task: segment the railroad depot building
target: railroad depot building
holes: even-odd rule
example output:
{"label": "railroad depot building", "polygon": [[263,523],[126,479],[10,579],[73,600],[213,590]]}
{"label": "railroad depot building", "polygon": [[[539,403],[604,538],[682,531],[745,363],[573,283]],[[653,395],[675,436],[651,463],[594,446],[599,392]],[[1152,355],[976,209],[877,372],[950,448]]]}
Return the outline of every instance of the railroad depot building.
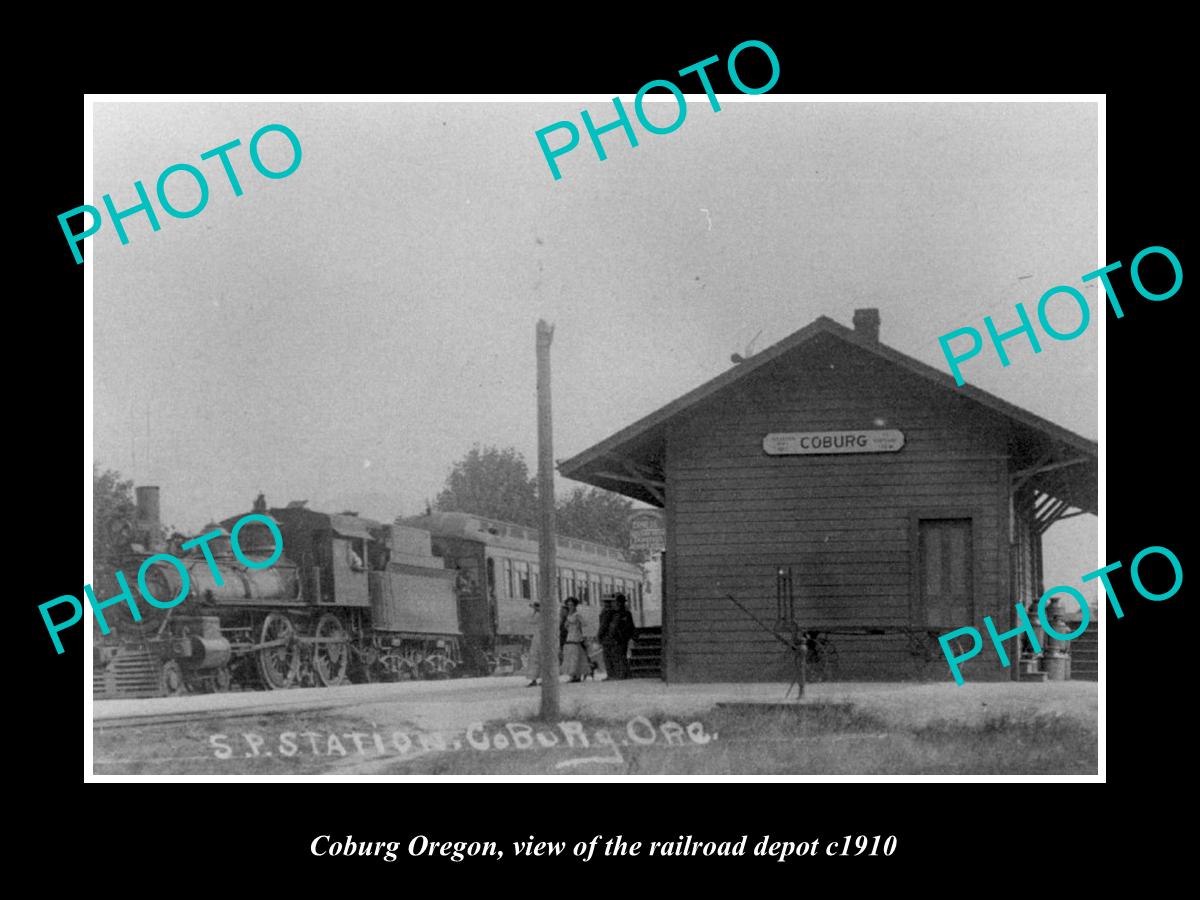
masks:
{"label": "railroad depot building", "polygon": [[[1034,601],[1042,594],[1042,533],[1059,519],[1097,511],[1097,444],[972,386],[957,387],[950,375],[880,343],[878,310],[856,310],[852,330],[825,316],[558,466],[561,475],[664,508],[666,527],[663,598],[663,672],[668,682],[788,680],[793,672],[793,656],[772,632],[787,621],[787,572],[794,619],[803,631],[818,631],[836,647],[839,680],[951,679],[936,636],[991,615],[1000,631],[1017,626],[1013,603]],[[1004,669],[986,637],[984,651],[962,666],[968,681],[1017,678],[1018,638],[1005,642],[1014,663]]]}

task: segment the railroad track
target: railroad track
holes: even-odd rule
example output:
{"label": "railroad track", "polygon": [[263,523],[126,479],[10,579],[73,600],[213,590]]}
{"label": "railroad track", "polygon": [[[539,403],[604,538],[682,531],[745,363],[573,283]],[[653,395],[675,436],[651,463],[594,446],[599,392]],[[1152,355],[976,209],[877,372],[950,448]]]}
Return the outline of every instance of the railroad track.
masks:
{"label": "railroad track", "polygon": [[449,697],[456,694],[479,698],[497,690],[526,684],[522,676],[500,677],[489,676],[448,681],[422,681],[366,684],[319,688],[305,688],[282,691],[253,691],[188,695],[174,697],[93,701],[93,729],[182,723],[226,718],[340,709],[381,703],[426,702],[453,702]]}

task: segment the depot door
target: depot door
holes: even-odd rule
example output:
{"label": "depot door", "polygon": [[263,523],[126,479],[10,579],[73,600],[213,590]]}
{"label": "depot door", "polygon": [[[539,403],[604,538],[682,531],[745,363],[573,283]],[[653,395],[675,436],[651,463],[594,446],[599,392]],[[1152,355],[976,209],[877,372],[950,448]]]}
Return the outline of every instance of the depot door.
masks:
{"label": "depot door", "polygon": [[971,518],[929,519],[918,519],[918,580],[917,595],[912,606],[912,625],[916,628],[952,628],[971,624],[973,620],[973,579],[972,522]]}

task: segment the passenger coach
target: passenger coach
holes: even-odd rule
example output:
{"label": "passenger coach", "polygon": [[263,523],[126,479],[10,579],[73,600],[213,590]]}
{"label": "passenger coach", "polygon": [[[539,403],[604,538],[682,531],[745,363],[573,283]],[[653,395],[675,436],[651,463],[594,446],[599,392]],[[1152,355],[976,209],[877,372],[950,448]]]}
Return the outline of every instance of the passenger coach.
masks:
{"label": "passenger coach", "polygon": [[[531,605],[540,595],[539,532],[535,529],[464,513],[435,512],[428,515],[403,519],[403,523],[431,532],[434,554],[444,558],[448,567],[458,571],[458,590],[461,630],[466,640],[490,656],[496,668],[503,670],[527,653],[536,626]],[[618,593],[626,595],[629,609],[637,619],[644,603],[642,568],[628,561],[622,550],[564,536],[558,535],[556,555],[557,582],[554,594],[560,604],[569,595],[578,598],[587,637],[596,638],[601,598]]]}

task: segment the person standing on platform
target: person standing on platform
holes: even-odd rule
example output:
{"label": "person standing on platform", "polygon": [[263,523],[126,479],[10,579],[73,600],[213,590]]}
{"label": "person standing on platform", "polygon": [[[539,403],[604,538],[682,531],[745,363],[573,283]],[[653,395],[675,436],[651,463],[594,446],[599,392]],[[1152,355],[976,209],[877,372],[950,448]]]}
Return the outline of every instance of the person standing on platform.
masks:
{"label": "person standing on platform", "polygon": [[578,601],[573,597],[568,597],[564,604],[567,609],[567,614],[564,620],[566,634],[563,649],[563,674],[570,675],[570,682],[578,682],[591,673],[591,667],[585,647],[582,618],[577,611]]}
{"label": "person standing on platform", "polygon": [[603,607],[599,617],[597,637],[602,647],[607,680],[611,680],[617,677],[617,666],[615,660],[615,644],[609,635],[612,625],[615,612],[613,608],[614,604],[611,599],[606,598],[603,602]]}
{"label": "person standing on platform", "polygon": [[540,624],[541,619],[540,602],[536,601],[531,604],[533,612],[534,631],[530,647],[526,669],[531,680],[527,686],[532,687],[537,685],[540,679],[544,679],[544,673],[542,669],[542,662]]}
{"label": "person standing on platform", "polygon": [[627,660],[628,644],[635,634],[635,626],[631,614],[626,607],[627,600],[623,594],[618,593],[601,615],[599,635],[604,651],[605,664],[609,679],[628,679],[629,669]]}
{"label": "person standing on platform", "polygon": [[[566,620],[569,610],[565,600],[560,608],[559,629],[559,637],[560,641],[558,657],[561,671],[563,660],[563,653],[567,637],[567,631]],[[574,598],[566,598],[569,600],[574,600]]]}

